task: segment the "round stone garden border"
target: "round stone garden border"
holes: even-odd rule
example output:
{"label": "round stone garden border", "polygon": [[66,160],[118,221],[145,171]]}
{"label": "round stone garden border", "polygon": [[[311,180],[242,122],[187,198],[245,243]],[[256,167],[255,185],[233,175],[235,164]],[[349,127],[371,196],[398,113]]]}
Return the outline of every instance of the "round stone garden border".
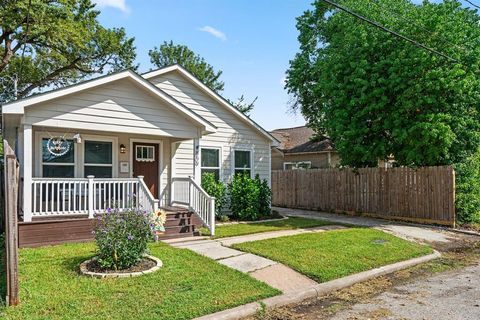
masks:
{"label": "round stone garden border", "polygon": [[80,273],[83,275],[92,277],[97,278],[123,278],[134,277],[155,272],[161,268],[163,264],[161,260],[153,256],[149,255],[145,255],[145,257],[155,262],[156,264],[155,266],[149,269],[144,271],[125,273],[116,273],[114,272],[110,273],[92,272],[87,269],[87,265],[92,261],[96,260],[98,257],[94,257],[88,260],[87,260],[80,264]]}

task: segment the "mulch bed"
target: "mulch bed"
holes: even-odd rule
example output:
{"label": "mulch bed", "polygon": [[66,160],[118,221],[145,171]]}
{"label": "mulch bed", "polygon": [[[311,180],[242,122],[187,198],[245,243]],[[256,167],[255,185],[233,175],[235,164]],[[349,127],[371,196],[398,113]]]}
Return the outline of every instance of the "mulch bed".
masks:
{"label": "mulch bed", "polygon": [[104,273],[108,274],[111,273],[127,273],[140,272],[148,270],[156,266],[156,262],[148,258],[144,258],[135,265],[129,268],[120,270],[115,270],[105,269],[103,268],[99,265],[97,260],[93,260],[88,263],[87,266],[87,270],[91,272]]}

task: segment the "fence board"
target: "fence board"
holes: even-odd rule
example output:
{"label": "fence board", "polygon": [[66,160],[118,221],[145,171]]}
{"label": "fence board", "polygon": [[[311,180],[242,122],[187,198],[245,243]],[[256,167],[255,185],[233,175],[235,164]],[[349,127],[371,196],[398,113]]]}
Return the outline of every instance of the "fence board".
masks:
{"label": "fence board", "polygon": [[272,171],[272,202],[274,206],[302,208],[330,212],[340,212],[359,213],[386,218],[454,226],[455,220],[455,173],[451,165],[442,167],[398,168],[386,169],[382,168],[344,169],[327,169],[276,171]]}

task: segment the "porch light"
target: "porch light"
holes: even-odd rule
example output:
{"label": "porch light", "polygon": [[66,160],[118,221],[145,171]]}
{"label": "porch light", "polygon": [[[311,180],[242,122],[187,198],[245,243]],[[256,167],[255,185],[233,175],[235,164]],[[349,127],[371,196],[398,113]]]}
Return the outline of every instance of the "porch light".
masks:
{"label": "porch light", "polygon": [[120,147],[120,153],[124,154],[125,152],[126,154],[126,146],[123,144],[121,144]]}

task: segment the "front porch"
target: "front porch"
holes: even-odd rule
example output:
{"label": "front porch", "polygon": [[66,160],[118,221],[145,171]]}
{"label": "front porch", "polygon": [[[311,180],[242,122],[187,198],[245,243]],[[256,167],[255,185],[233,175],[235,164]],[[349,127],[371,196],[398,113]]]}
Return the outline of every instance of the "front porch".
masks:
{"label": "front porch", "polygon": [[103,214],[110,208],[115,208],[121,211],[131,208],[140,208],[148,212],[155,212],[160,209],[166,210],[167,216],[163,239],[198,235],[198,230],[203,226],[207,227],[211,233],[215,234],[215,199],[211,197],[191,178],[173,178],[169,187],[163,190],[174,190],[169,198],[165,197],[166,192],[162,193],[160,199],[155,198],[145,184],[143,175],[136,178],[96,178],[90,176],[84,179],[80,178],[33,178],[31,186],[32,194],[32,204],[31,218],[28,222],[24,217],[19,224],[19,247],[31,247],[69,242],[85,241],[93,239],[93,229],[95,216]]}
{"label": "front porch", "polygon": [[[169,218],[165,237],[192,236],[202,226],[206,226],[213,234],[215,227],[215,199],[211,197],[203,190],[198,182],[199,176],[194,159],[196,155],[193,146],[198,143],[198,138],[192,138],[138,135],[113,132],[97,132],[78,130],[69,133],[58,129],[50,131],[46,128],[24,126],[23,135],[19,140],[18,153],[23,181],[21,188],[23,196],[20,201],[20,246],[26,246],[84,240],[90,240],[94,216],[105,213],[110,208],[115,208],[121,211],[131,208],[140,208],[148,212],[155,212],[160,209],[166,209]],[[178,164],[181,170],[176,171],[179,149],[183,158],[186,154],[184,144],[192,146],[186,160]]]}

